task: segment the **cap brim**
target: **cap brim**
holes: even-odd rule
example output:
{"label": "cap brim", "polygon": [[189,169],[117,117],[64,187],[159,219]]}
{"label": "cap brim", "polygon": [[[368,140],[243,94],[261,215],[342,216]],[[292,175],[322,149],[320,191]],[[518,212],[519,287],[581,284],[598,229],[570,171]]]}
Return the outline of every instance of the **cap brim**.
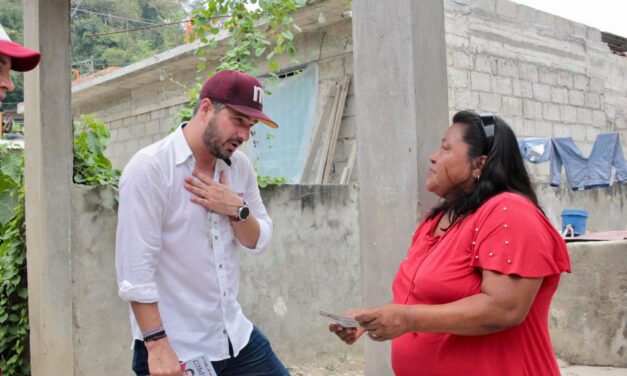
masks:
{"label": "cap brim", "polygon": [[278,124],[271,119],[261,111],[255,109],[250,107],[240,105],[224,104],[227,106],[238,112],[250,117],[256,119],[261,122],[272,128],[278,128]]}
{"label": "cap brim", "polygon": [[2,40],[0,40],[0,53],[11,58],[11,69],[15,71],[22,72],[30,71],[36,67],[40,60],[40,52],[26,48],[16,43]]}

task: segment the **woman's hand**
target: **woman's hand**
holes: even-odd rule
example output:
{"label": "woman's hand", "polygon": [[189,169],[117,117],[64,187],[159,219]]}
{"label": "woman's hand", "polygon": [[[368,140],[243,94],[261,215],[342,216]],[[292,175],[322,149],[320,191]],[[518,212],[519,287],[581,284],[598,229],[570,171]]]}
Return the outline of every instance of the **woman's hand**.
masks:
{"label": "woman's hand", "polygon": [[360,323],[361,327],[367,331],[370,338],[376,341],[383,341],[392,339],[410,331],[409,318],[408,316],[410,312],[408,306],[396,304],[387,304],[379,307],[368,309],[363,309],[356,314],[354,318]]}
{"label": "woman's hand", "polygon": [[328,330],[334,333],[343,341],[347,344],[351,345],[358,340],[365,331],[365,329],[361,327],[353,328],[347,328],[343,327],[336,323],[331,323]]}

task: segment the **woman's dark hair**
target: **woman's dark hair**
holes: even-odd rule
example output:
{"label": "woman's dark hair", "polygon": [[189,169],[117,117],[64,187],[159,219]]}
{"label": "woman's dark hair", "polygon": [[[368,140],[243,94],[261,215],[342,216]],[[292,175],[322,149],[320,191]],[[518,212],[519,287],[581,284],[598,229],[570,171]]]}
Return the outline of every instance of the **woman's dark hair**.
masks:
{"label": "woman's dark hair", "polygon": [[494,116],[494,138],[487,136],[480,116],[472,111],[460,111],[454,115],[452,120],[453,124],[463,124],[464,128],[463,140],[469,145],[468,158],[473,159],[482,155],[487,155],[487,159],[483,167],[480,178],[472,191],[468,192],[459,191],[453,200],[443,202],[433,208],[428,217],[433,220],[440,212],[451,212],[451,226],[455,223],[457,219],[461,219],[474,212],[486,201],[497,194],[504,192],[515,192],[528,198],[539,208],[537,197],[531,185],[530,179],[522,159],[515,134],[508,124],[500,117]]}

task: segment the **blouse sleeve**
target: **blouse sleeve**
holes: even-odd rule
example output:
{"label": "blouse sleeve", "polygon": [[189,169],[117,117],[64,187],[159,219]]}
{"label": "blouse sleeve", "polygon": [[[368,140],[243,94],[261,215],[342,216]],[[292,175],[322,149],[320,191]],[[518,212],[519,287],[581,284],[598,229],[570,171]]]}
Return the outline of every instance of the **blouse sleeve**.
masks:
{"label": "blouse sleeve", "polygon": [[528,200],[520,197],[506,197],[496,202],[483,204],[488,208],[480,208],[474,230],[473,252],[471,260],[471,267],[499,272],[508,275],[516,275],[527,278],[537,278],[557,274],[566,271],[570,272],[570,263],[565,242],[540,210]]}

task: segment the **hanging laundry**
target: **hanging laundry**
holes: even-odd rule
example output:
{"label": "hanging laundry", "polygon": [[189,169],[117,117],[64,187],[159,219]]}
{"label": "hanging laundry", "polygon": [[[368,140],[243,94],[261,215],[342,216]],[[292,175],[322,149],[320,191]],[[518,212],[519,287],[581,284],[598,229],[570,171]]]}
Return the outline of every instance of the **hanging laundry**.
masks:
{"label": "hanging laundry", "polygon": [[528,161],[537,164],[546,162],[550,160],[551,152],[551,140],[548,138],[518,138],[517,140],[522,157]]}
{"label": "hanging laundry", "polygon": [[616,168],[616,181],[622,183],[627,181],[627,165],[625,161],[618,133],[598,134],[589,157],[585,158],[573,141],[571,137],[551,138],[551,146],[550,185],[556,187],[560,186],[562,163],[565,167],[567,179],[571,189],[578,190],[602,187],[610,187],[612,167]]}

